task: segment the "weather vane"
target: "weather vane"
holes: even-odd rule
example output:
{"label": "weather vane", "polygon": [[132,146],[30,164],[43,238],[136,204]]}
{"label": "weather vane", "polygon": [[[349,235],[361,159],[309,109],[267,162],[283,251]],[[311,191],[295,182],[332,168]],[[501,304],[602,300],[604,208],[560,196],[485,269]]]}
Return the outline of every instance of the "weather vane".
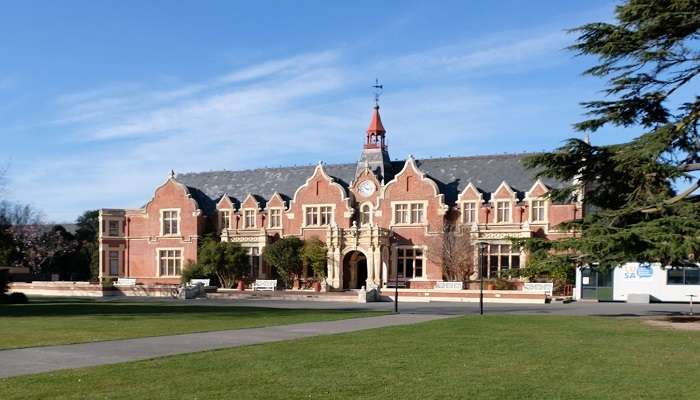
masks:
{"label": "weather vane", "polygon": [[378,105],[378,101],[383,91],[383,85],[379,83],[378,79],[376,77],[375,80],[375,84],[371,86],[371,87],[375,89],[374,93],[375,101],[375,105]]}

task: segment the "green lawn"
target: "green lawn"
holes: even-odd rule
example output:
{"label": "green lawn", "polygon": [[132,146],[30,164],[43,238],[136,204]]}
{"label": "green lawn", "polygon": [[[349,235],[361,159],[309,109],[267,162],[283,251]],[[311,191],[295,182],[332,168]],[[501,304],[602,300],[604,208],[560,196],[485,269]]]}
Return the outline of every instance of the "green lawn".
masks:
{"label": "green lawn", "polygon": [[415,325],[382,329],[171,357],[153,360],[0,380],[0,393],[3,399],[78,399],[82,398],[121,399],[161,398],[166,399],[288,399],[309,398],[332,399],[505,399],[698,399],[700,391],[697,368],[700,363],[700,333],[649,328],[636,320],[609,318],[537,316],[470,316]]}
{"label": "green lawn", "polygon": [[180,303],[150,302],[146,303],[126,302],[104,302],[91,299],[33,299],[29,305],[0,305],[0,349],[84,342],[218,330],[257,327],[315,321],[344,319],[379,314],[375,313],[322,310],[294,310],[188,305]]}

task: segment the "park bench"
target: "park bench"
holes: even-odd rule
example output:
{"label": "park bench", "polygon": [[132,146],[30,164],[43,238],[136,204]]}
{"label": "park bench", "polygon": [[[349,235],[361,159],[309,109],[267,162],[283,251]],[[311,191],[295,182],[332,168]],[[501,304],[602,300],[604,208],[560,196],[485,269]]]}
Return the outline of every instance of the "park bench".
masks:
{"label": "park bench", "polygon": [[391,280],[386,282],[386,288],[406,288],[407,286],[407,282],[404,280],[400,280],[397,282],[393,280]]}
{"label": "park bench", "polygon": [[256,291],[262,291],[266,290],[270,291],[274,291],[277,285],[277,280],[256,280],[253,285],[253,290]]}
{"label": "park bench", "polygon": [[118,278],[116,284],[115,282],[114,286],[135,286],[136,284],[136,279],[134,278]]}
{"label": "park bench", "polygon": [[188,283],[189,286],[194,286],[199,285],[206,286],[204,287],[210,286],[210,279],[190,279],[190,280]]}

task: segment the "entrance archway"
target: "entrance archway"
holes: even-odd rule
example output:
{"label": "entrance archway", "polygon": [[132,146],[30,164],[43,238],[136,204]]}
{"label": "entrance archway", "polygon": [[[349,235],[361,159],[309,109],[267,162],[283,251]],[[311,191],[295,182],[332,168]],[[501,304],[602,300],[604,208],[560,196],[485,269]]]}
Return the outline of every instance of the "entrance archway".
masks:
{"label": "entrance archway", "polygon": [[359,289],[364,286],[366,286],[366,282],[368,277],[367,260],[366,256],[361,251],[351,251],[343,257],[342,264],[342,289]]}

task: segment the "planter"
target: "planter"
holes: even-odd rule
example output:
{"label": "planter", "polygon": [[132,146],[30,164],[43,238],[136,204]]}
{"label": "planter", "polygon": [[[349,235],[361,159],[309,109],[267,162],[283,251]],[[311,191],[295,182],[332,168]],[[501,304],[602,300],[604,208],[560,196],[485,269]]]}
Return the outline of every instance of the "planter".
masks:
{"label": "planter", "polygon": [[238,283],[237,290],[242,291],[246,290],[245,289],[245,282],[243,280],[239,280]]}
{"label": "planter", "polygon": [[315,281],[313,284],[313,288],[315,292],[320,292],[321,290],[321,282],[319,281]]}
{"label": "planter", "polygon": [[495,284],[493,283],[487,283],[486,285],[486,289],[489,290],[495,290]]}

